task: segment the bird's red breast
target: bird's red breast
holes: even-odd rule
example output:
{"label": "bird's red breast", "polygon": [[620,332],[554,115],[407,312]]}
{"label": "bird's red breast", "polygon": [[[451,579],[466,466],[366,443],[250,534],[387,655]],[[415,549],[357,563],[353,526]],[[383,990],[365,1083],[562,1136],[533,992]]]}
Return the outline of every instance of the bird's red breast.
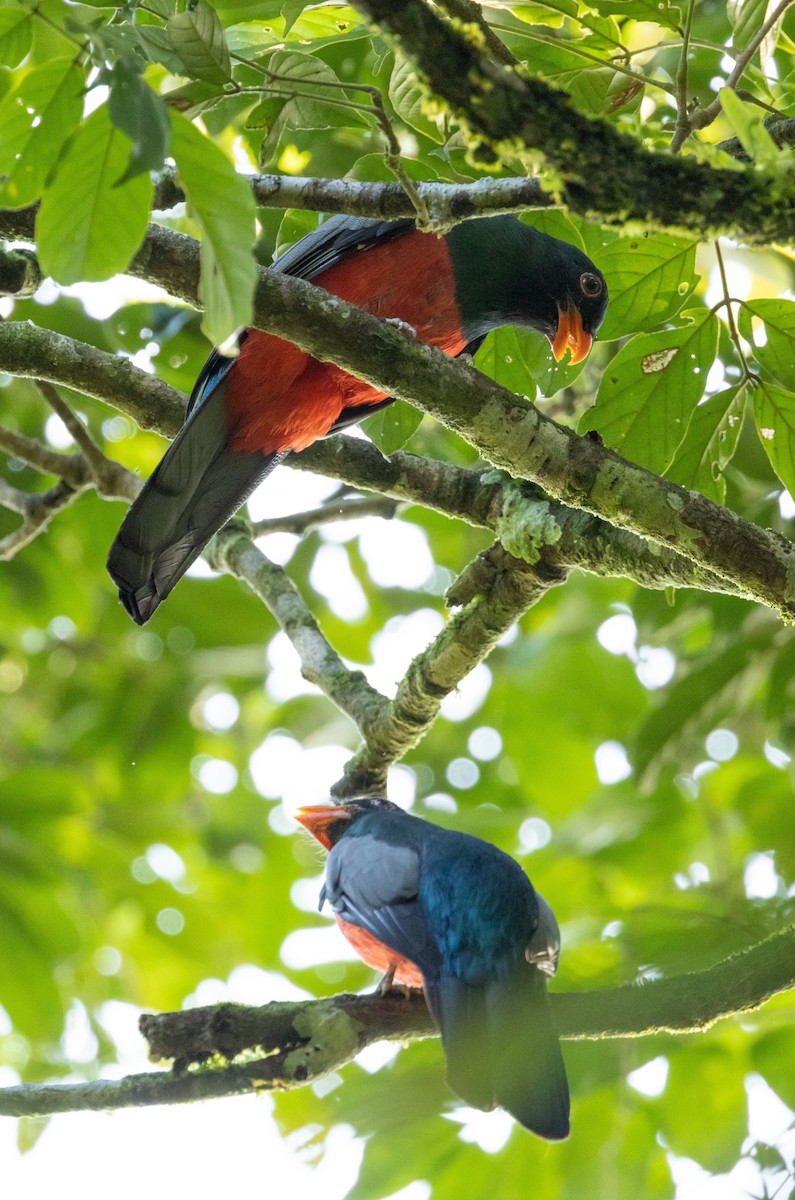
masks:
{"label": "bird's red breast", "polygon": [[361,959],[369,966],[384,975],[396,964],[393,978],[396,983],[415,988],[423,988],[422,974],[412,962],[399,956],[366,931],[336,916],[337,923],[341,931]]}
{"label": "bird's red breast", "polygon": [[[226,408],[232,448],[238,452],[302,450],[325,435],[346,407],[376,403],[387,396],[331,364],[319,362],[289,342],[260,331],[250,330],[226,385]],[[450,259],[445,239],[411,229],[402,235],[353,253],[311,280],[315,285],[380,317],[398,319],[413,327],[418,338],[455,357],[464,347]]]}

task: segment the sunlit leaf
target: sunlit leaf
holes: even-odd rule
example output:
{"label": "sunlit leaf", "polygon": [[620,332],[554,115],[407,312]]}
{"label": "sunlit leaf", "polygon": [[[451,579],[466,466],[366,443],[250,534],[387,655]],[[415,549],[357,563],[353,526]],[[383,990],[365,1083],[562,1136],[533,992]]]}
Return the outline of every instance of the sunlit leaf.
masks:
{"label": "sunlit leaf", "polygon": [[[754,348],[754,355],[764,369],[771,374],[774,380],[786,388],[795,389],[795,302],[785,299],[747,300],[740,308],[739,322],[741,334]],[[753,317],[759,318],[764,324],[764,338],[755,336]]]}
{"label": "sunlit leaf", "polygon": [[219,344],[251,319],[253,290],[256,277],[256,265],[252,254],[255,206],[250,186],[245,177],[238,174],[225,154],[191,124],[174,113],[172,117],[172,153],[191,208],[202,229],[202,262],[201,295],[205,310],[202,328],[212,341]]}
{"label": "sunlit leaf", "polygon": [[128,137],[112,126],[106,107],[96,110],[77,132],[51,186],[44,195],[36,222],[36,232],[42,268],[60,283],[106,279],[125,269],[143,237],[148,221],[153,188],[150,178],[145,175],[120,183],[129,163],[131,143]]}
{"label": "sunlit leaf", "polygon": [[49,175],[54,169],[65,141],[79,124],[83,107],[84,74],[72,59],[55,59],[30,71],[16,88],[7,93],[0,104],[0,176],[6,176],[0,187],[0,204],[10,208],[23,207],[37,199]]}
{"label": "sunlit leaf", "polygon": [[609,295],[607,314],[599,333],[600,340],[611,340],[639,330],[648,330],[671,319],[682,307],[691,293],[697,279],[694,274],[696,242],[666,234],[652,234],[645,237],[615,239],[597,254],[597,264],[607,279]]}
{"label": "sunlit leaf", "polygon": [[635,462],[659,472],[667,469],[684,435],[704,387],[717,348],[718,326],[716,317],[702,309],[689,314],[689,320],[679,328],[633,338],[611,361],[600,385],[595,406],[584,417],[580,424],[580,431],[596,430],[607,444]]}
{"label": "sunlit leaf", "polygon": [[795,495],[795,393],[764,381],[759,383],[754,392],[754,413],[758,432],[765,451],[776,474],[791,494]]}
{"label": "sunlit leaf", "polygon": [[751,394],[750,385],[743,383],[717,393],[696,407],[683,440],[667,473],[674,481],[698,491],[719,503],[724,503],[726,488],[724,472],[735,453],[742,426],[746,404]]}
{"label": "sunlit leaf", "polygon": [[723,111],[744,149],[751,159],[761,166],[772,170],[776,167],[779,157],[779,152],[773,139],[765,127],[761,111],[756,107],[742,100],[732,89],[726,87],[721,89],[719,94]]}
{"label": "sunlit leaf", "polygon": [[612,14],[618,17],[622,16],[628,19],[655,23],[675,30],[681,27],[682,15],[679,7],[670,3],[669,0],[594,0],[593,7],[600,12]]}
{"label": "sunlit leaf", "polygon": [[0,63],[13,67],[18,65],[30,51],[32,42],[33,18],[29,9],[13,2],[0,11]]}

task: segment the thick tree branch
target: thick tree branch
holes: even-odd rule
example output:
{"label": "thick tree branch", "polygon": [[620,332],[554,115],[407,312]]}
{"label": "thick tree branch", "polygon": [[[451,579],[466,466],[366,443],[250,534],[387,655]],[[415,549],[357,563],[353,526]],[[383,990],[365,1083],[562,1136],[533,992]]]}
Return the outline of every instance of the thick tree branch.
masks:
{"label": "thick tree branch", "polygon": [[354,4],[414,66],[431,93],[447,102],[455,116],[495,153],[515,154],[516,150],[540,150],[563,177],[562,199],[575,211],[609,222],[634,221],[677,228],[711,237],[723,232],[752,244],[791,241],[795,235],[795,196],[786,178],[770,177],[755,171],[739,172],[712,168],[696,160],[649,152],[636,140],[605,122],[586,118],[571,107],[565,94],[536,78],[528,78],[494,61],[487,51],[466,38],[421,0],[353,0]]}
{"label": "thick tree branch", "polygon": [[[385,794],[387,768],[422,739],[436,720],[442,702],[492,650],[497,642],[518,619],[552,587],[565,581],[568,571],[548,563],[542,545],[532,566],[502,557],[479,556],[477,587],[468,589],[463,609],[453,617],[428,647],[414,658],[399,685],[394,699],[369,728],[364,745],[346,765],[343,779],[330,790],[337,799],[364,794]],[[471,578],[472,565],[465,573]]]}
{"label": "thick tree branch", "polygon": [[[251,1092],[304,1086],[349,1063],[364,1047],[381,1040],[408,1041],[436,1034],[420,992],[408,995],[337,996],[326,1000],[271,1004],[258,1008],[227,1004],[175,1013],[142,1016],[140,1024],[154,1058],[174,1061],[174,1070],[75,1084],[32,1084],[0,1089],[0,1115],[22,1116],[176,1103]],[[795,927],[791,926],[703,971],[623,987],[580,993],[556,993],[550,999],[558,1028],[563,1039],[599,1039],[702,1032],[721,1019],[756,1010],[775,995],[795,987]]]}
{"label": "thick tree branch", "polygon": [[184,417],[184,397],[160,380],[137,369],[128,358],[108,354],[69,337],[23,322],[0,322],[0,369],[12,375],[42,380],[71,388],[104,401],[133,418],[142,428],[175,433]]}
{"label": "thick tree branch", "polygon": [[741,587],[666,547],[651,546],[646,539],[581,510],[570,508],[550,499],[537,484],[516,482],[490,468],[469,469],[399,451],[386,458],[370,443],[343,435],[320,441],[298,455],[289,456],[285,465],[335,477],[354,487],[366,489],[435,510],[447,516],[493,531],[511,551],[518,562],[533,563],[542,544],[549,564],[562,569],[576,568],[605,577],[627,577],[647,588],[691,587],[751,598]]}
{"label": "thick tree branch", "polygon": [[[261,269],[255,297],[256,325],[292,341],[321,360],[333,361],[386,393],[412,401],[463,436],[498,467],[541,484],[545,490],[569,506],[583,509],[672,549],[727,580],[745,594],[776,609],[787,621],[795,615],[795,548],[778,535],[762,530],[704,497],[660,478],[545,417],[535,406],[507,391],[463,362],[454,362],[433,348],[406,338],[398,329],[299,279]],[[152,225],[130,272],[160,284],[190,303],[197,303],[199,245],[192,239]],[[27,326],[0,326],[0,366],[11,358],[10,370],[35,375],[28,358],[12,351],[32,333],[28,349],[42,361],[61,351],[69,367],[81,352],[95,361],[98,352]],[[80,372],[87,392],[98,395],[96,373]],[[167,419],[169,432],[176,431],[179,405],[171,402]],[[134,376],[130,363],[123,364],[128,385]],[[11,354],[3,344],[9,335]]]}
{"label": "thick tree branch", "polygon": [[[261,269],[255,295],[256,324],[292,341],[321,360],[332,361],[386,393],[416,403],[477,447],[496,466],[537,482],[563,503],[587,510],[625,528],[668,546],[730,581],[789,620],[795,615],[795,549],[784,539],[751,524],[699,494],[662,479],[587,438],[581,438],[542,415],[535,406],[507,391],[463,362],[454,362],[424,343],[409,340],[397,329],[299,279]],[[175,294],[195,304],[199,277],[199,249],[193,239],[153,226],[131,269],[134,274],[165,284]]]}

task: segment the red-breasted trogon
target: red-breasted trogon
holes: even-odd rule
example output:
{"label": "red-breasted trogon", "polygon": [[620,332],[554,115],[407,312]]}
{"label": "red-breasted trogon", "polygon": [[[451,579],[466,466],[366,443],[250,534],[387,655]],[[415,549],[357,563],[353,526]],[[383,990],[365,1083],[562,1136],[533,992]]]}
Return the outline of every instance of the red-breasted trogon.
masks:
{"label": "red-breasted trogon", "polygon": [[[129,511],[109,552],[108,567],[125,608],[139,625],[146,622],[223,523],[284,456],[362,418],[391,399],[329,363],[320,362],[287,341],[250,328],[240,334],[238,357],[230,358],[213,351],[196,381],[188,406],[186,422]],[[465,221],[441,237],[418,231],[410,220],[388,222],[340,216],[329,219],[283,254],[271,269],[308,280],[378,316],[406,322],[419,338],[453,356],[478,345],[487,332],[504,325],[527,325],[546,334],[558,361],[569,349],[574,363],[586,357],[605,312],[608,297],[604,278],[584,253],[507,215]]]}
{"label": "red-breasted trogon", "polygon": [[569,1136],[569,1095],[566,1073],[547,998],[546,981],[556,970],[560,945],[559,930],[550,906],[540,897],[517,862],[492,845],[476,837],[435,826],[380,798],[362,798],[339,804],[300,808],[297,818],[329,852],[320,906],[328,899],[342,931],[366,963],[411,986],[423,986],[430,1013],[442,1036],[448,1085],[463,1101],[479,1109],[504,1108],[527,1129],[551,1141]]}

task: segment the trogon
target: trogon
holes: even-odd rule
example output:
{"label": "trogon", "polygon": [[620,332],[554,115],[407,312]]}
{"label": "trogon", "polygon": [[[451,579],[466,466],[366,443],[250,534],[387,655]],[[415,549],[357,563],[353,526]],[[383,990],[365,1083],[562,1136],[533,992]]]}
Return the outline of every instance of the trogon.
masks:
{"label": "trogon", "polygon": [[[185,424],[131,507],[109,552],[108,567],[125,608],[139,625],[146,622],[223,523],[289,451],[297,451],[391,402],[389,398],[330,363],[320,362],[285,340],[248,328],[239,335],[239,352],[234,359],[213,351],[199,375],[190,398]],[[411,220],[389,222],[343,216],[332,217],[285,252],[271,269],[308,280],[378,316],[404,322],[423,340],[454,356],[477,347],[488,332],[503,325],[529,325],[547,336],[558,361],[569,351],[574,364],[586,356],[606,310],[607,291],[603,276],[580,249],[537,231],[510,215],[466,220],[441,237],[418,231]]]}
{"label": "trogon", "polygon": [[296,818],[329,852],[320,908],[327,899],[344,934],[365,962],[405,985],[423,987],[431,1017],[441,1033],[449,1087],[469,1105],[481,1109],[504,1108],[528,1130],[551,1141],[566,1138],[569,1132],[569,1094],[565,1068],[546,993],[546,983],[557,967],[561,939],[555,917],[517,862],[491,844],[473,836],[441,828],[409,814],[385,799],[366,797],[342,804],[303,807]]}

